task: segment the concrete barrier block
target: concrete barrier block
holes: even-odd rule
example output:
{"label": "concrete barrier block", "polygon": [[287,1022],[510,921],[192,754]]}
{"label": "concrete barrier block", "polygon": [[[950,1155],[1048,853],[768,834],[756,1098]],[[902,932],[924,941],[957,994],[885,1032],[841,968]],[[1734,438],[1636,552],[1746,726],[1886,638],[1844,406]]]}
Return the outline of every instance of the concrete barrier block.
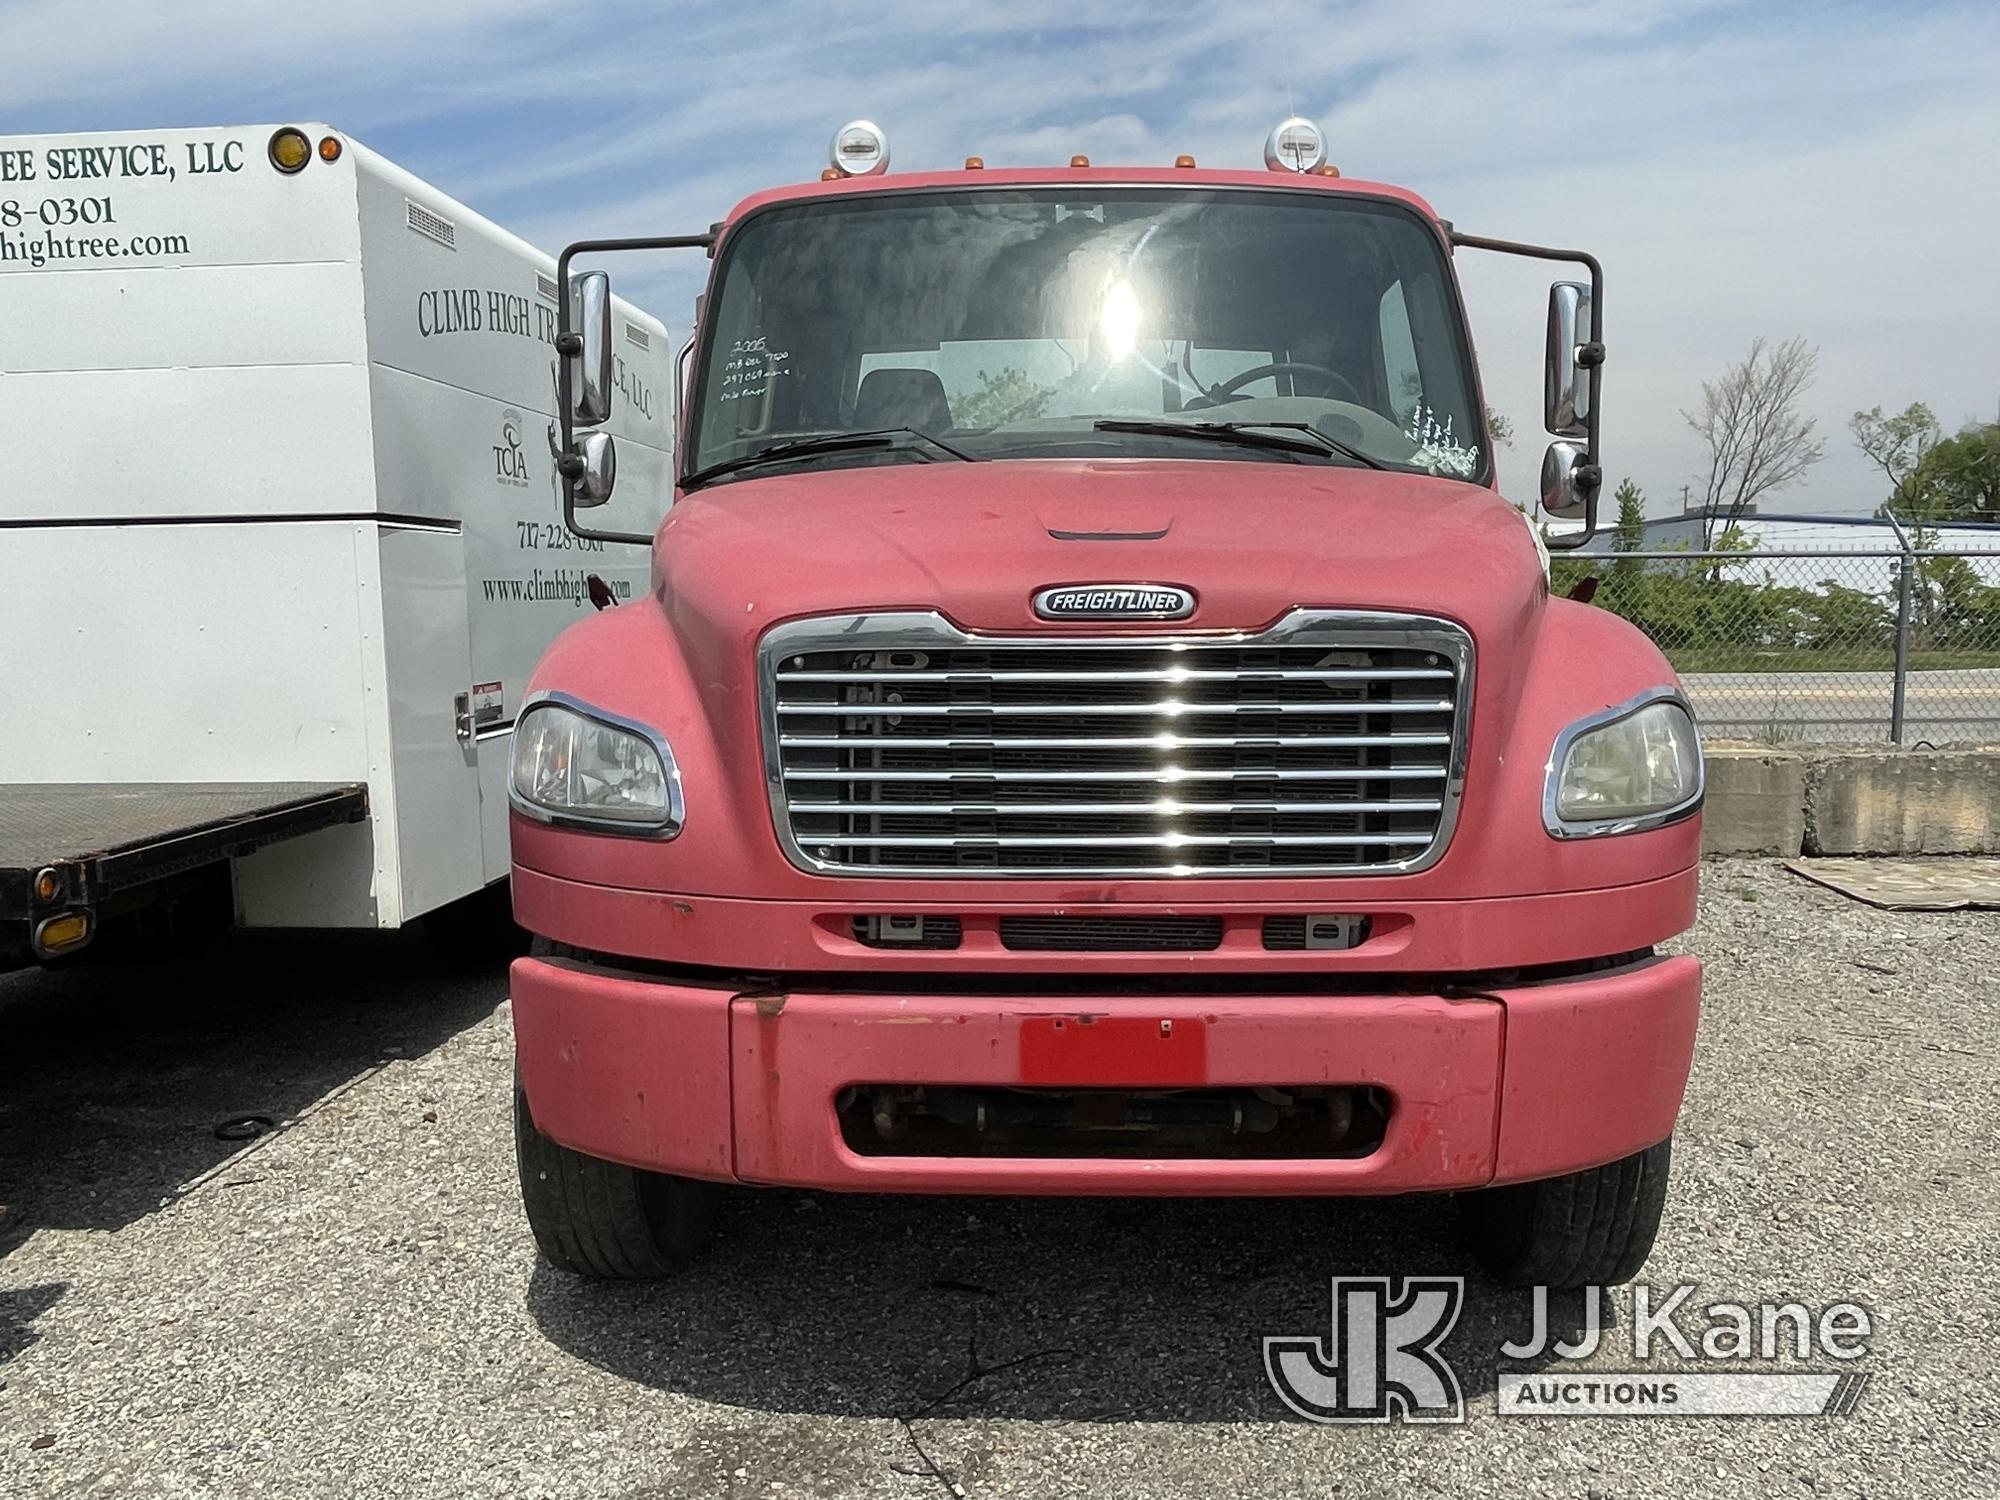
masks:
{"label": "concrete barrier block", "polygon": [[1705,746],[1707,794],[1703,818],[1703,850],[1709,854],[1759,854],[1791,857],[1804,849],[1806,761],[1801,755],[1768,747],[1712,743]]}
{"label": "concrete barrier block", "polygon": [[2000,851],[2000,756],[1990,751],[1907,751],[1822,758],[1813,763],[1806,790],[1806,853],[1830,855],[1898,854],[1903,855],[1984,853]]}

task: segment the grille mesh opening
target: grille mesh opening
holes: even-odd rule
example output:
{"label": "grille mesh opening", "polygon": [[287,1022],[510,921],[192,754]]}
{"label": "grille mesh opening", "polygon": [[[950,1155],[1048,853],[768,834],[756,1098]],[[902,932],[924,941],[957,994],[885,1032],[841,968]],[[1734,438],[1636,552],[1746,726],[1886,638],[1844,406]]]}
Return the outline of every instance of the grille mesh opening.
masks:
{"label": "grille mesh opening", "polygon": [[1001,942],[1008,949],[1020,951],[1126,952],[1177,951],[1212,951],[1221,945],[1224,924],[1219,916],[1171,917],[1069,917],[1039,916],[1003,918],[1000,924]]}
{"label": "grille mesh opening", "polygon": [[1433,621],[1412,620],[1408,645],[1382,638],[1257,641],[1162,637],[1110,642],[1015,641],[867,649],[817,642],[775,657],[767,683],[789,831],[812,867],[886,874],[1308,874],[1409,868],[1430,851],[1444,824],[1461,699],[1458,659]]}

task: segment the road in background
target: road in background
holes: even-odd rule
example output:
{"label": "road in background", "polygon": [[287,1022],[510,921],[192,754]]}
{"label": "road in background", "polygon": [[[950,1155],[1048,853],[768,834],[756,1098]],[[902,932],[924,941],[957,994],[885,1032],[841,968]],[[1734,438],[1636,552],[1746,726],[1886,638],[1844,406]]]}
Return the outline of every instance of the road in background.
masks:
{"label": "road in background", "polygon": [[[1682,679],[1707,737],[1773,741],[1848,742],[1888,740],[1894,675],[1886,671],[1821,673],[1773,672],[1694,673]],[[2000,668],[1911,672],[1907,686],[1905,743],[1989,743],[2000,737]]]}
{"label": "road in background", "polygon": [[[1681,946],[1708,960],[1708,1000],[1653,1284],[1700,1281],[1702,1299],[1864,1301],[1877,1317],[1864,1398],[1852,1417],[1775,1420],[1496,1418],[1497,1343],[1528,1332],[1528,1299],[1483,1282],[1454,1248],[1447,1202],[870,1199],[786,1192],[737,1194],[714,1253],[678,1280],[639,1287],[580,1283],[537,1263],[516,1199],[508,1120],[510,1040],[499,971],[443,966],[412,934],[335,940],[248,935],[181,965],[12,976],[0,992],[0,1494],[144,1497],[555,1496],[946,1496],[933,1463],[972,1496],[1448,1495],[1893,1497],[2000,1493],[1992,1332],[2000,1317],[2000,1133],[1992,974],[2000,968],[2000,917],[1877,913],[1763,863],[1709,865],[1700,926]],[[1325,1332],[1333,1274],[1468,1274],[1468,1306],[1448,1345],[1472,1404],[1463,1429],[1322,1428],[1289,1418],[1261,1373],[1263,1335]],[[214,1137],[218,1122],[250,1111],[299,1122],[247,1149]]]}

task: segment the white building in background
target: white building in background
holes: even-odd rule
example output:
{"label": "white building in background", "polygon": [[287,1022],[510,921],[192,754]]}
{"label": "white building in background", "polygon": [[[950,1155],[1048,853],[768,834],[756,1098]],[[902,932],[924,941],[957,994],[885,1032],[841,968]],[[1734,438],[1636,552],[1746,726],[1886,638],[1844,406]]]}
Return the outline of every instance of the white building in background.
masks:
{"label": "white building in background", "polygon": [[[1737,519],[1737,530],[1755,546],[1743,563],[1728,565],[1730,577],[1754,582],[1768,571],[1781,583],[1801,585],[1828,582],[1877,593],[1894,583],[1893,557],[1842,554],[1894,553],[1900,544],[1890,523],[1872,515],[1837,515],[1758,512],[1753,508]],[[2000,586],[2000,522],[1965,522],[1924,527],[1922,543],[1927,550],[1972,553],[1966,560],[1986,584]],[[1701,550],[1708,516],[1699,507],[1678,515],[1648,518],[1639,551]],[[1601,513],[1599,533],[1576,555],[1587,557],[1615,555],[1615,512]],[[1825,559],[1777,558],[1760,565],[1757,555],[1794,552],[1826,554]]]}

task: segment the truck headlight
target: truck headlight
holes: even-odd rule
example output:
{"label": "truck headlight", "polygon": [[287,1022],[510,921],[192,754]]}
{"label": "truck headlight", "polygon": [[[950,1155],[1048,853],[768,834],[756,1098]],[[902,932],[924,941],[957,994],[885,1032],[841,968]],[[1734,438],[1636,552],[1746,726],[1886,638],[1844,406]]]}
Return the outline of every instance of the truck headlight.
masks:
{"label": "truck headlight", "polygon": [[1693,713],[1683,697],[1672,688],[1659,688],[1611,710],[1574,723],[1559,736],[1549,763],[1544,803],[1544,824],[1552,837],[1573,838],[1641,831],[1672,822],[1697,812],[1704,794],[1704,769]]}
{"label": "truck headlight", "polygon": [[510,790],[513,805],[526,816],[557,825],[652,838],[671,838],[681,830],[684,812],[679,772],[667,742],[655,730],[554,692],[533,697],[521,712],[513,736]]}

